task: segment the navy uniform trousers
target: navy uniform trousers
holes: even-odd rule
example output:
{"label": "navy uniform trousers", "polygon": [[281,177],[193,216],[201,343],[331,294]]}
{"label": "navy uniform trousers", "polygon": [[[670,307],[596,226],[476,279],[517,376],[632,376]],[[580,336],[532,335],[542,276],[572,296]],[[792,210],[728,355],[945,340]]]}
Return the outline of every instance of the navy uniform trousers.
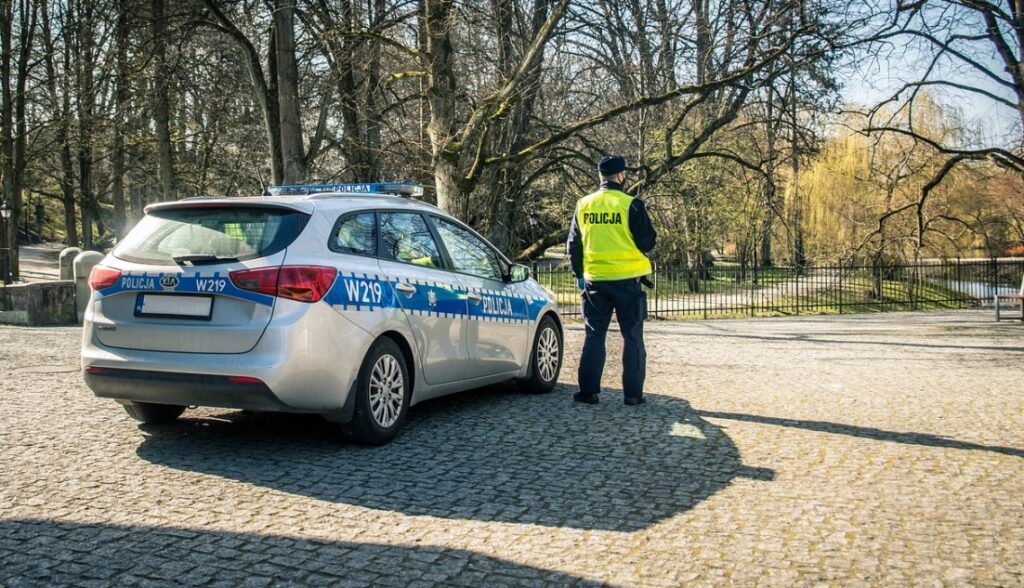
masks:
{"label": "navy uniform trousers", "polygon": [[640,398],[643,394],[646,366],[646,353],[643,337],[643,323],[647,315],[646,296],[638,280],[632,278],[624,280],[586,282],[582,297],[582,310],[585,322],[585,338],[578,371],[579,390],[583,394],[597,394],[600,390],[601,379],[606,358],[606,336],[614,310],[620,331],[624,339],[622,384],[625,398]]}

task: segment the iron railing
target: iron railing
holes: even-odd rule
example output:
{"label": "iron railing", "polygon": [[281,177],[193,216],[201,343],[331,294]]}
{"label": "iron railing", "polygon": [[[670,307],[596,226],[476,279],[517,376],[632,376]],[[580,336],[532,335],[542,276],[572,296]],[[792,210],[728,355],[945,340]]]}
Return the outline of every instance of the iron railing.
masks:
{"label": "iron railing", "polygon": [[[991,305],[995,293],[1018,293],[1024,271],[1024,258],[980,260],[946,260],[913,264],[893,263],[853,263],[796,267],[745,268],[722,264],[698,270],[654,264],[653,288],[648,290],[648,315],[660,318],[699,318],[825,314],[967,308]],[[567,267],[562,266],[534,266],[534,277],[557,295],[562,315],[580,316],[580,297],[575,280]]]}

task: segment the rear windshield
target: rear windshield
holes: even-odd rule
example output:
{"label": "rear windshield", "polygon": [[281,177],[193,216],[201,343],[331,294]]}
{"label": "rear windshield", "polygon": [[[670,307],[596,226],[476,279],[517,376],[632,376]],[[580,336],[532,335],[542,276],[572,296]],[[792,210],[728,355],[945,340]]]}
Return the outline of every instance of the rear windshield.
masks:
{"label": "rear windshield", "polygon": [[145,216],[113,250],[113,256],[126,261],[155,264],[197,264],[248,260],[272,255],[286,248],[301,232],[309,218],[307,214],[287,209],[234,206],[218,208],[177,208],[155,211]]}

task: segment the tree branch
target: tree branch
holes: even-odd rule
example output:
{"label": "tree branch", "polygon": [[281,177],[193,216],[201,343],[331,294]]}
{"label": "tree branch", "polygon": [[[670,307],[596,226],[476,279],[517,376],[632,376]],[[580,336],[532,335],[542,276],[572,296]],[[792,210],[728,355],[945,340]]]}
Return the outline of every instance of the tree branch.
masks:
{"label": "tree branch", "polygon": [[781,56],[785,51],[784,47],[773,50],[764,60],[747,66],[720,79],[700,85],[684,86],[659,95],[641,98],[613,108],[574,124],[569,125],[534,143],[514,153],[508,153],[488,158],[485,164],[503,164],[514,163],[532,157],[538,152],[582,131],[607,122],[622,114],[646,107],[656,106],[685,95],[703,95],[728,86],[741,86],[744,79]]}
{"label": "tree branch", "polygon": [[940,153],[947,155],[958,156],[973,159],[980,159],[989,158],[998,164],[1006,166],[1019,173],[1024,173],[1024,159],[1005,149],[999,148],[988,148],[973,150],[948,148],[933,140],[912,131],[896,127],[869,127],[857,132],[866,135],[876,132],[889,132],[903,135],[928,145]]}
{"label": "tree branch", "polygon": [[564,242],[567,238],[567,229],[559,229],[543,236],[526,247],[513,257],[516,262],[529,261],[540,255],[549,248],[553,246]]}

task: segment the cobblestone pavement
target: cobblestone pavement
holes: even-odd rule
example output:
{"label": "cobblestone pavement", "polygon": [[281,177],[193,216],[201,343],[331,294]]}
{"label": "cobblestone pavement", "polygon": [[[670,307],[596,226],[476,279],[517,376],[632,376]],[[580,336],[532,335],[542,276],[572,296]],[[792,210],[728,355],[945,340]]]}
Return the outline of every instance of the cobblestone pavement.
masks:
{"label": "cobblestone pavement", "polygon": [[82,383],[77,364],[79,329],[0,327],[0,586],[73,585],[292,585],[469,586],[605,584],[631,586],[725,585],[1024,586],[1024,325],[993,322],[989,311],[671,323],[649,323],[649,404],[623,407],[617,381],[618,336],[612,335],[602,404],[591,407],[571,403],[581,331],[577,323],[567,327],[567,365],[555,394],[529,397],[500,386],[416,406],[400,438],[383,448],[345,446],[329,424],[315,417],[194,409],[170,426],[138,427],[115,402],[95,399]]}

